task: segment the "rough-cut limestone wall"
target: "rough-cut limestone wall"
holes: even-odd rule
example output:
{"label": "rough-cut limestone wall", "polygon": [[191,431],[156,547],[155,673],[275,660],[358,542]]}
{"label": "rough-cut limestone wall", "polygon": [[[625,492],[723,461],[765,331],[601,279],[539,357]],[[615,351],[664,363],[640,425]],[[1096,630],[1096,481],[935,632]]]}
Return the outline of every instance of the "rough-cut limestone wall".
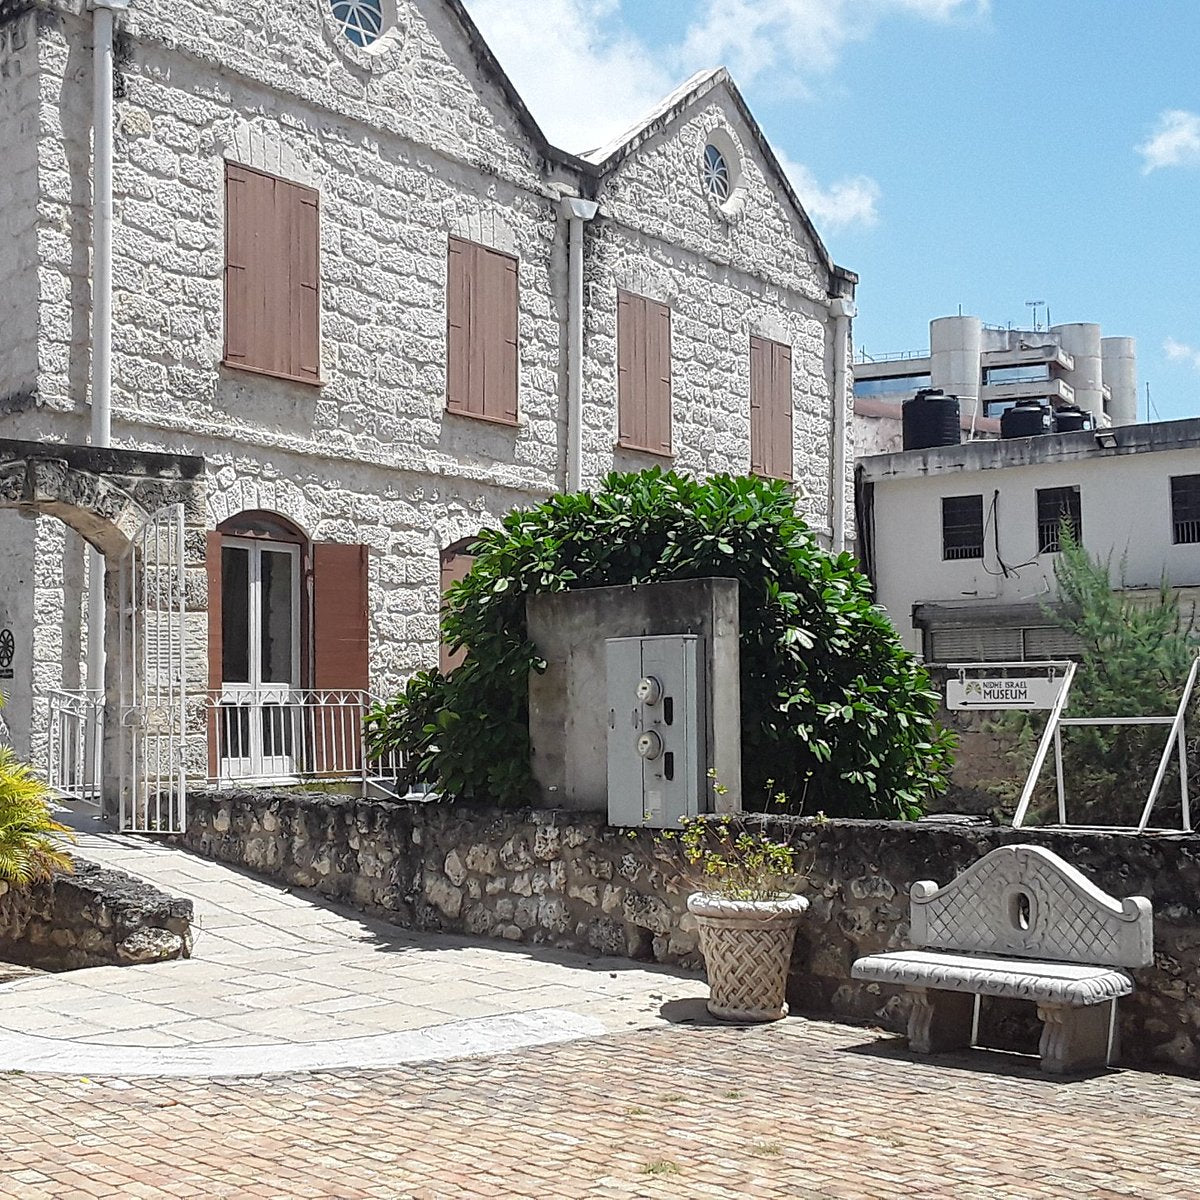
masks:
{"label": "rough-cut limestone wall", "polygon": [[0,144],[5,152],[4,168],[0,173],[0,421],[8,413],[31,405],[37,382],[37,155],[38,95],[36,13],[0,20]]}
{"label": "rough-cut limestone wall", "polygon": [[[831,281],[818,249],[782,191],[757,160],[758,149],[729,92],[721,86],[702,105],[655,133],[617,169],[600,191],[603,216],[593,234],[589,281],[598,297],[609,297],[618,286],[670,304],[672,312],[674,418],[677,464],[690,472],[749,470],[749,337],[754,334],[793,345],[794,477],[809,495],[800,508],[816,529],[828,535],[831,521],[829,476],[832,448],[832,320],[826,308]],[[588,303],[587,393],[596,405],[588,411],[587,455],[589,470],[601,471],[613,463],[616,382],[614,301]],[[719,129],[737,146],[742,180],[735,212],[723,213],[708,200],[701,185],[700,160],[713,129]],[[646,465],[647,457],[617,454],[615,466]],[[853,455],[848,453],[847,486],[851,478]]]}
{"label": "rough-cut limestone wall", "polygon": [[49,881],[21,889],[0,882],[0,959],[54,971],[106,965],[125,965],[188,957],[191,949],[192,901],[172,898],[140,879],[78,859],[73,874],[57,874]]}
{"label": "rough-cut limestone wall", "polygon": [[[696,935],[683,907],[687,890],[648,833],[613,829],[599,816],[545,811],[504,812],[460,805],[394,803],[264,790],[203,794],[190,799],[187,845],[207,856],[242,865],[372,911],[416,929],[455,931],[696,966]],[[1167,1065],[1200,1074],[1200,835],[1150,838],[1098,833],[1073,834],[864,821],[772,820],[774,833],[792,838],[803,854],[810,907],[797,939],[788,994],[795,1010],[904,1028],[907,1000],[893,989],[850,981],[850,964],[863,954],[907,945],[909,888],[920,878],[945,882],[997,845],[1026,841],[1048,846],[1114,895],[1143,894],[1155,904],[1155,964],[1136,973],[1137,991],[1120,1005],[1124,1062]],[[1033,1049],[1037,1038],[1031,1014],[994,1006],[984,1017],[984,1036],[993,1044]]]}

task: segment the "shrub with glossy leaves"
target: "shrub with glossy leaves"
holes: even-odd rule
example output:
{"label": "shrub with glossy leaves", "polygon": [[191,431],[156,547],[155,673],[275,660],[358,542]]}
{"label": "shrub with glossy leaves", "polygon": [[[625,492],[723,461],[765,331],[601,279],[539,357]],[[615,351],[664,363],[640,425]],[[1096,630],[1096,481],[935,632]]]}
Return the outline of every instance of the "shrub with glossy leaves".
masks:
{"label": "shrub with glossy leaves", "polygon": [[543,665],[526,634],[525,597],[533,592],[708,577],[736,577],[740,584],[744,804],[766,803],[766,781],[785,794],[787,812],[914,818],[929,795],[945,789],[952,737],[933,720],[938,698],[920,664],[903,648],[886,615],[872,603],[868,583],[849,554],[829,555],[797,514],[787,485],[751,477],[719,476],[702,482],[656,469],[638,474],[611,474],[595,492],[558,495],[534,508],[512,512],[498,529],[483,531],[474,546],[475,566],[447,595],[442,629],[450,645],[467,648],[466,660],[448,677],[434,671],[418,674],[397,698],[373,711],[367,724],[373,753],[402,749],[413,776],[448,796],[522,806],[534,797],[528,730],[527,677]]}

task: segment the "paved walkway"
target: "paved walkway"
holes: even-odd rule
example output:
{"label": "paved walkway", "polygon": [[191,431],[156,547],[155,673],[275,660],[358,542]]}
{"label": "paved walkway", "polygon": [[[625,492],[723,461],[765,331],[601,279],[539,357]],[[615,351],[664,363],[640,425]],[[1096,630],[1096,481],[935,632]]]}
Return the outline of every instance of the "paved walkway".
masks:
{"label": "paved walkway", "polygon": [[[373,1072],[346,1071],[213,1081],[0,1076],[0,1195],[34,1200],[222,1197],[333,1200],[732,1200],[993,1200],[1004,1198],[1195,1200],[1200,1191],[1200,1082],[1125,1071],[1067,1083],[1046,1080],[1028,1062],[986,1053],[912,1061],[897,1041],[854,1029],[790,1019],[775,1026],[747,1030],[683,1025],[536,1047],[514,1053]],[[699,1007],[684,1004],[679,1015],[696,1016]]]}
{"label": "paved walkway", "polygon": [[664,1002],[706,994],[702,980],[617,959],[598,959],[455,937],[416,935],[148,839],[83,833],[76,848],[80,856],[142,876],[172,894],[194,900],[197,921],[192,959],[135,967],[108,967],[35,977],[0,985],[0,1068],[91,1074],[209,1076],[336,1067],[375,1067],[488,1052],[665,1023],[660,1011]]}

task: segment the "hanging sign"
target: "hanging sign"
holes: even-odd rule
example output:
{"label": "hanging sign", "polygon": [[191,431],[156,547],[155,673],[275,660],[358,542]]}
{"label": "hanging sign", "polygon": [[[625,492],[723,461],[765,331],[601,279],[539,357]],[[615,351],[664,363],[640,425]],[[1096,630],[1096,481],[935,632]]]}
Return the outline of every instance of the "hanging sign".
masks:
{"label": "hanging sign", "polygon": [[13,680],[13,662],[15,654],[15,640],[12,630],[8,628],[0,629],[0,679]]}
{"label": "hanging sign", "polygon": [[1033,710],[1052,709],[1062,689],[1063,677],[1034,676],[1030,677],[991,678],[983,677],[953,679],[947,680],[947,707],[952,710],[981,709],[1008,709]]}

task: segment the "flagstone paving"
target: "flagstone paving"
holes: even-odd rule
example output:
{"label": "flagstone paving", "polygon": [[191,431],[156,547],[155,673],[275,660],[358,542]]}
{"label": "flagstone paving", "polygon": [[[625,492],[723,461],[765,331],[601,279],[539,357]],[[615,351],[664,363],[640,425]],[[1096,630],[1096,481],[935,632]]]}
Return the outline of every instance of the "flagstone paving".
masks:
{"label": "flagstone paving", "polygon": [[194,900],[197,932],[191,960],[40,975],[0,984],[0,1067],[87,1074],[215,1075],[350,1066],[380,1066],[472,1054],[664,1023],[658,1011],[665,1001],[704,994],[699,978],[618,959],[599,959],[458,937],[418,935],[149,839],[84,832],[77,845],[79,856],[144,877],[171,894]]}
{"label": "flagstone paving", "polygon": [[[912,1061],[894,1038],[792,1018],[775,1026],[745,1029],[683,1024],[528,1048],[518,1052],[377,1071],[344,1071],[219,1080],[162,1080],[0,1075],[0,1195],[32,1199],[199,1197],[425,1200],[635,1200],[750,1197],[791,1200],[993,1200],[997,1197],[1192,1200],[1200,1193],[1200,1081],[1125,1071],[1065,1083],[1041,1077],[1032,1061],[982,1053]],[[675,1017],[698,1017],[698,1002],[668,1009]]]}

